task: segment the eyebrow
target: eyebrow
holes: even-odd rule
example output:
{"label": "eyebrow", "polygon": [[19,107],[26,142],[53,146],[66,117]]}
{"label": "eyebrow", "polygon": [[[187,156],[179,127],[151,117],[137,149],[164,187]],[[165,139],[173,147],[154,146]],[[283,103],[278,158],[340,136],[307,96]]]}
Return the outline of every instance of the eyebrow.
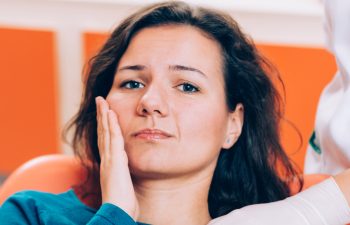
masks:
{"label": "eyebrow", "polygon": [[[204,73],[198,69],[192,67],[181,65],[170,65],[169,68],[169,70],[176,71],[186,71],[195,72],[206,77],[207,77],[205,73]],[[144,70],[148,67],[141,65],[130,65],[122,67],[121,68],[117,70],[119,71],[127,70],[140,71]]]}
{"label": "eyebrow", "polygon": [[146,69],[146,67],[141,65],[128,65],[130,66],[125,66],[120,68],[120,69],[117,70],[119,71],[128,70],[141,71]]}
{"label": "eyebrow", "polygon": [[177,71],[189,71],[198,73],[206,77],[206,74],[201,71],[198,69],[192,67],[180,65],[170,65],[169,68],[170,70]]}

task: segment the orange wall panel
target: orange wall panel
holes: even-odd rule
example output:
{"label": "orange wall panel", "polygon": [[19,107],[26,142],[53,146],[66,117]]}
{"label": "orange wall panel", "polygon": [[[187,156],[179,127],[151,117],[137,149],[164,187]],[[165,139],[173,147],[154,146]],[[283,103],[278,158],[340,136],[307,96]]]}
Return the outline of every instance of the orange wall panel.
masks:
{"label": "orange wall panel", "polygon": [[[331,79],[336,70],[336,66],[333,57],[326,50],[322,49],[303,47],[297,47],[274,45],[268,45],[258,44],[258,48],[276,67],[279,71],[284,83],[286,90],[286,100],[285,115],[286,119],[292,122],[299,130],[303,140],[301,147],[298,134],[292,126],[286,122],[282,122],[282,142],[288,154],[296,163],[303,170],[304,159],[308,141],[313,129],[315,114],[320,93],[324,87]],[[84,45],[84,50],[85,60],[97,53],[107,36],[106,34],[88,32],[83,35]]]}
{"label": "orange wall panel", "polygon": [[83,46],[84,44],[83,53],[83,58],[87,61],[97,53],[105,42],[108,36],[106,35],[108,34],[87,32],[83,34]]}
{"label": "orange wall panel", "polygon": [[24,162],[34,157],[39,155],[58,152],[57,94],[56,79],[56,71],[54,45],[54,33],[47,31],[40,31],[0,28],[0,100],[1,104],[0,119],[0,173],[4,174],[8,173]]}

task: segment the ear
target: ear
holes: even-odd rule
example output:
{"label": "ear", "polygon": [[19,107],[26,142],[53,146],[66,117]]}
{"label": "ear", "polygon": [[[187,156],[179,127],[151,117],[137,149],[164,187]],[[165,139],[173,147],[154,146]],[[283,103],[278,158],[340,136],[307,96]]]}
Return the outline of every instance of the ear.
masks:
{"label": "ear", "polygon": [[241,134],[243,126],[244,116],[244,108],[242,104],[238,103],[234,111],[229,113],[227,124],[227,128],[225,138],[222,145],[222,148],[227,149],[231,148],[236,142]]}

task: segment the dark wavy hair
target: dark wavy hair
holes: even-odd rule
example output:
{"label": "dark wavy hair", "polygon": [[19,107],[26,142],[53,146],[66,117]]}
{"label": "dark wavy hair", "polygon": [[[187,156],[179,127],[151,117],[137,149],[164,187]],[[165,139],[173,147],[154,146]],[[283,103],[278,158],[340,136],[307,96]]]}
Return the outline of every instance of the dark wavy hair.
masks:
{"label": "dark wavy hair", "polygon": [[260,55],[251,39],[241,31],[240,27],[231,16],[217,10],[192,6],[176,0],[152,5],[138,11],[127,18],[114,30],[98,54],[90,60],[84,88],[83,99],[78,112],[66,129],[75,128],[72,143],[76,155],[82,159],[83,165],[88,168],[90,177],[95,178],[94,187],[99,191],[99,170],[100,158],[97,143],[97,129],[95,97],[100,96],[106,97],[111,88],[118,63],[135,34],[144,28],[168,25],[184,25],[191,26],[199,30],[205,35],[220,44],[223,58],[226,99],[228,108],[233,111],[238,103],[242,103],[244,107],[244,123],[241,136],[231,149],[221,151],[218,160],[209,191],[208,202],[211,217],[215,218],[228,213],[233,210],[250,204],[272,202],[290,196],[290,183],[296,179],[301,189],[303,181],[297,176],[297,172],[281,146],[279,132],[280,121],[283,117],[283,106],[281,98],[272,81],[277,78],[281,83],[278,73],[273,72],[272,66]]}

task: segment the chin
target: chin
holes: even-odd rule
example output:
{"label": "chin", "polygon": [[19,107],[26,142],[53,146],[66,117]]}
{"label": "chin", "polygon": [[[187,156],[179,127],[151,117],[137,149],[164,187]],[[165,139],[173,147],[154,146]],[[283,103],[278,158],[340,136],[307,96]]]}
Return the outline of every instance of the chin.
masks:
{"label": "chin", "polygon": [[158,158],[155,156],[148,157],[144,155],[136,157],[130,157],[129,160],[129,166],[132,171],[149,172],[163,172],[168,171],[170,164],[165,162],[169,160],[167,160],[163,158]]}
{"label": "chin", "polygon": [[160,154],[158,149],[138,149],[137,152],[133,151],[127,151],[128,158],[130,171],[132,175],[138,177],[142,176],[143,177],[156,178],[163,177],[167,174],[171,173],[172,169],[171,168],[171,159],[167,159]]}

